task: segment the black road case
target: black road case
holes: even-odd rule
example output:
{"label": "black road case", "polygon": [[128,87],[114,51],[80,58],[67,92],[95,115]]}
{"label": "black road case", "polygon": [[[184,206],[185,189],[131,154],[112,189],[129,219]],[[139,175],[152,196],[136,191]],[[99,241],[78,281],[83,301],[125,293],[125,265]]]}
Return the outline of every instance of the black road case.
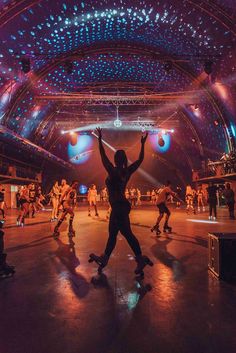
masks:
{"label": "black road case", "polygon": [[208,233],[208,267],[211,272],[220,279],[227,280],[231,280],[236,279],[236,233]]}

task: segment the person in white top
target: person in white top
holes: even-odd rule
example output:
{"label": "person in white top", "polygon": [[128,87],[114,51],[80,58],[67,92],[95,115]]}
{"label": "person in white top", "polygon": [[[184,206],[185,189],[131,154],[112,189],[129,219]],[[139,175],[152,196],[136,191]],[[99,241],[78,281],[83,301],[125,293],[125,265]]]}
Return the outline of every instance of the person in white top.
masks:
{"label": "person in white top", "polygon": [[176,196],[176,193],[172,191],[170,181],[167,181],[166,185],[157,196],[157,206],[159,210],[159,215],[157,219],[156,224],[152,227],[151,232],[155,231],[158,236],[161,232],[159,228],[160,221],[161,221],[164,215],[165,214],[166,214],[164,226],[163,231],[166,232],[171,232],[173,228],[169,227],[168,223],[171,213],[167,206],[166,207],[166,202],[168,198],[170,195],[175,196]]}
{"label": "person in white top", "polygon": [[187,185],[186,188],[186,195],[185,197],[187,205],[187,212],[188,214],[191,210],[192,211],[194,215],[196,212],[194,205],[194,199],[196,192],[191,186],[192,185]]}
{"label": "person in white top", "polygon": [[70,215],[68,236],[71,237],[75,236],[75,232],[73,228],[74,210],[74,209],[76,205],[77,195],[77,191],[78,181],[74,180],[69,188],[68,187],[62,195],[61,193],[61,200],[63,200],[59,202],[63,203],[63,212],[61,217],[54,229],[54,233],[53,234],[54,238],[58,238],[60,234],[59,232],[59,228],[62,223],[65,219],[67,214],[69,214]]}
{"label": "person in white top", "polygon": [[59,204],[60,190],[58,183],[58,181],[56,181],[53,186],[50,192],[50,194],[52,206],[51,221],[53,221],[57,219],[58,207]]}
{"label": "person in white top", "polygon": [[59,202],[57,214],[57,218],[58,218],[60,209],[63,209],[63,205],[64,199],[63,201],[62,195],[64,195],[66,190],[70,187],[67,183],[66,179],[62,179],[61,182],[61,184],[59,188],[60,192],[59,193]]}
{"label": "person in white top", "polygon": [[97,192],[96,185],[94,184],[89,188],[88,193],[88,201],[89,205],[88,212],[88,216],[91,216],[91,206],[94,206],[95,212],[95,216],[99,216],[98,214],[96,200],[97,202]]}

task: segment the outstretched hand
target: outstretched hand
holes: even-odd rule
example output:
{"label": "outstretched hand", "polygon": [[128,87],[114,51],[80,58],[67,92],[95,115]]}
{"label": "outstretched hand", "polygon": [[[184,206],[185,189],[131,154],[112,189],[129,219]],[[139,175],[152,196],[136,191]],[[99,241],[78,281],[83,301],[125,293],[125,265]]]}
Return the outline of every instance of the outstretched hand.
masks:
{"label": "outstretched hand", "polygon": [[148,132],[146,132],[144,136],[143,134],[141,138],[141,143],[144,144],[145,144],[146,141],[148,136]]}
{"label": "outstretched hand", "polygon": [[98,135],[98,138],[101,139],[102,139],[102,130],[99,126],[96,130]]}

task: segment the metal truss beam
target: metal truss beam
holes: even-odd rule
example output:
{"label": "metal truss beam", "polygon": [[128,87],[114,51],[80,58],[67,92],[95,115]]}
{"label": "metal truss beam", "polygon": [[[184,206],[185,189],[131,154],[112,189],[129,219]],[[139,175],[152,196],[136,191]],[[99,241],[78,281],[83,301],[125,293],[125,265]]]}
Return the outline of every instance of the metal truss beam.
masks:
{"label": "metal truss beam", "polygon": [[44,95],[36,96],[35,99],[37,101],[51,101],[62,102],[67,104],[76,105],[86,104],[91,106],[96,105],[113,105],[117,106],[128,105],[140,105],[144,106],[149,105],[156,105],[160,103],[167,102],[177,102],[180,104],[196,104],[199,100],[195,92],[191,91],[187,92],[177,92],[154,94],[147,94],[141,95],[135,94],[133,95],[129,94],[115,95],[97,94],[91,93],[92,94],[69,93]]}

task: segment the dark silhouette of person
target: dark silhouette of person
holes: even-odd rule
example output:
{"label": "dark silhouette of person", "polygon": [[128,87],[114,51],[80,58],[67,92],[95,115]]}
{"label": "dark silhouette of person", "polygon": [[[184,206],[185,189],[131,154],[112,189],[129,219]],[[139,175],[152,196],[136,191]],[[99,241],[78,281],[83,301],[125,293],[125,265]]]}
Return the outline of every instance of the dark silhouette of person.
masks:
{"label": "dark silhouette of person", "polygon": [[226,183],[226,188],[223,193],[224,196],[226,201],[227,207],[228,205],[229,215],[230,219],[235,219],[234,210],[235,200],[235,196],[234,192],[231,188],[230,183]]}
{"label": "dark silhouette of person", "polygon": [[213,221],[214,220],[216,220],[217,214],[216,205],[217,207],[217,192],[218,188],[211,182],[210,181],[209,185],[206,190],[207,190],[208,195],[209,211],[209,218],[211,221],[212,217],[212,213],[214,213]]}
{"label": "dark silhouette of person", "polygon": [[99,127],[97,130],[98,133],[99,149],[103,165],[108,174],[106,181],[109,196],[109,200],[111,207],[111,212],[109,224],[109,235],[104,254],[97,258],[96,262],[100,265],[100,269],[106,266],[113,250],[114,250],[116,243],[119,230],[126,239],[133,252],[134,252],[137,265],[135,272],[137,274],[142,273],[143,269],[147,264],[152,266],[152,264],[148,257],[142,255],[141,249],[138,241],[131,229],[129,215],[131,208],[129,201],[125,198],[125,192],[126,186],[131,176],[140,166],[144,159],[144,148],[148,135],[148,133],[141,137],[141,148],[139,157],[135,162],[128,166],[128,162],[126,154],[124,150],[117,150],[114,156],[115,167],[110,161],[106,155],[102,140],[102,131]]}

